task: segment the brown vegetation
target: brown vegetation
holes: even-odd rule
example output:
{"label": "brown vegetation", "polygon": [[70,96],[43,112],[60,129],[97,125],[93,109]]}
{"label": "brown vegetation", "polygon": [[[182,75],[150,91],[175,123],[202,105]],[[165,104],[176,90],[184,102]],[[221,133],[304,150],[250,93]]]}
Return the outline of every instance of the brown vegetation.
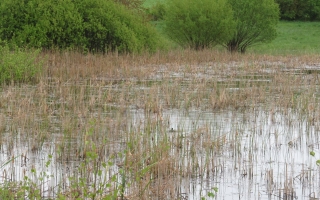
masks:
{"label": "brown vegetation", "polygon": [[[172,123],[165,113],[177,109],[181,114],[196,110],[200,112],[221,112],[228,109],[233,113],[239,109],[243,115],[251,110],[262,109],[269,113],[270,119],[276,123],[276,112],[288,112],[298,110],[300,118],[307,119],[307,123],[318,125],[319,118],[318,71],[315,67],[320,64],[319,55],[290,56],[242,55],[209,50],[199,51],[190,51],[186,50],[148,55],[84,55],[73,52],[55,53],[42,53],[47,57],[46,68],[37,85],[2,86],[0,100],[0,146],[7,151],[1,154],[12,158],[22,152],[27,169],[31,169],[31,164],[25,158],[38,160],[37,155],[50,154],[59,165],[51,172],[72,168],[74,163],[80,166],[65,173],[55,174],[55,184],[46,187],[42,195],[54,196],[59,194],[71,199],[78,197],[84,198],[87,192],[96,195],[91,199],[100,199],[117,191],[117,197],[125,199],[183,199],[188,195],[190,181],[197,178],[203,182],[206,177],[213,177],[224,170],[224,164],[219,159],[219,155],[226,151],[235,158],[241,156],[238,151],[241,140],[244,136],[240,129],[228,133],[210,128],[210,125],[194,125],[192,129],[181,127],[171,132]],[[245,166],[239,160],[235,160],[235,168],[242,170]],[[15,176],[9,166],[6,170],[6,177]],[[75,184],[80,182],[79,177],[86,178],[85,185]],[[267,171],[266,180],[272,180],[271,172]],[[48,183],[36,182],[40,188]],[[68,177],[74,177],[77,181],[72,182]],[[290,184],[286,184],[284,189],[289,190]],[[103,175],[97,175],[99,170],[103,170]],[[188,189],[181,191],[183,185]],[[253,143],[251,151],[255,151]],[[79,163],[85,163],[81,168]],[[55,189],[59,184],[60,190]]]}

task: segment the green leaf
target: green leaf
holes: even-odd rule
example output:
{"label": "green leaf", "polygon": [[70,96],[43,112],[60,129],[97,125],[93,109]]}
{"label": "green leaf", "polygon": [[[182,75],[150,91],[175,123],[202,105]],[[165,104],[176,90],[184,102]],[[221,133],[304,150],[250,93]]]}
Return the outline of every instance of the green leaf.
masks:
{"label": "green leaf", "polygon": [[320,160],[317,160],[316,163],[319,167],[320,165]]}
{"label": "green leaf", "polygon": [[310,155],[314,157],[315,156],[315,152],[311,151],[310,150]]}
{"label": "green leaf", "polygon": [[113,164],[113,162],[109,161],[108,162],[108,166],[112,166]]}
{"label": "green leaf", "polygon": [[210,192],[208,193],[208,197],[210,197],[214,198],[215,197],[214,193]]}

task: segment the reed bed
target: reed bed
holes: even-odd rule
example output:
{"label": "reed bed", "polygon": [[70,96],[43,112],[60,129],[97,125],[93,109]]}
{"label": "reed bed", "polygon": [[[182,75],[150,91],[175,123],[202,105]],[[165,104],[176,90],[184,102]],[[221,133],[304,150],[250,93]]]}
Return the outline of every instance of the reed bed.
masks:
{"label": "reed bed", "polygon": [[[120,55],[116,54],[100,55],[84,55],[73,52],[45,52],[41,55],[46,59],[45,69],[36,85],[18,84],[2,85],[0,100],[0,197],[12,199],[193,199],[210,199],[214,196],[226,199],[294,199],[298,197],[318,197],[319,173],[315,160],[308,152],[319,150],[319,70],[320,60],[317,55],[285,56],[243,55],[211,50],[197,51],[185,50],[141,55]],[[235,192],[231,195],[227,189],[234,188]]]}

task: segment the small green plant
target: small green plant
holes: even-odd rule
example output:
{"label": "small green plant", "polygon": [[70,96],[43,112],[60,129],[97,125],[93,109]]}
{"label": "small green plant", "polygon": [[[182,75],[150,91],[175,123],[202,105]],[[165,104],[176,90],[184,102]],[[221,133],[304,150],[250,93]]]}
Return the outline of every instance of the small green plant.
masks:
{"label": "small green plant", "polygon": [[[6,181],[0,185],[0,199],[35,199],[35,200],[39,199],[43,199],[44,192],[43,189],[47,183],[53,176],[48,173],[49,171],[49,167],[52,161],[52,155],[48,155],[48,159],[45,164],[45,169],[42,171],[38,173],[34,165],[32,167],[29,172],[25,172],[25,174],[22,181]],[[8,161],[3,165],[0,168],[1,168],[8,164],[20,156],[18,156],[13,158]]]}
{"label": "small green plant", "polygon": [[[310,153],[311,156],[315,157],[315,153],[316,152],[312,151]],[[317,167],[318,166],[320,166],[320,160],[316,160]]]}
{"label": "small green plant", "polygon": [[[62,191],[57,194],[58,199],[62,200],[67,199],[100,199],[117,199],[118,196],[123,196],[125,188],[125,173],[121,170],[117,173],[113,174],[109,174],[111,166],[114,166],[113,157],[112,155],[106,162],[101,161],[101,157],[99,157],[97,144],[93,140],[94,134],[95,120],[91,120],[89,123],[89,127],[85,134],[83,144],[84,146],[82,152],[84,159],[81,161],[76,173],[74,176],[68,177],[69,182],[69,186],[67,191]],[[119,182],[120,179],[123,182]]]}
{"label": "small green plant", "polygon": [[[212,190],[213,191],[208,192],[207,197],[210,198],[215,198],[217,191],[218,193],[218,188],[217,187],[213,187]],[[206,198],[205,197],[201,197],[201,200],[206,200]]]}

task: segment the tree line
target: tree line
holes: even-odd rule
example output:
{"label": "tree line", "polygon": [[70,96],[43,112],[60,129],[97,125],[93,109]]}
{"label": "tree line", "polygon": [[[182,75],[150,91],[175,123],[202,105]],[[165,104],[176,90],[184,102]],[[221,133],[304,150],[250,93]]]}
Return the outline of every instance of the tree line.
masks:
{"label": "tree line", "polygon": [[[19,47],[29,47],[43,49],[75,49],[92,52],[132,52],[155,51],[166,47],[164,39],[150,22],[150,10],[142,8],[143,0],[22,0],[1,0],[0,5],[0,40],[6,41]],[[275,0],[169,0],[159,7],[162,17],[164,34],[174,42],[184,48],[190,48],[199,50],[217,45],[221,45],[230,51],[244,53],[248,47],[257,43],[270,41],[276,37],[276,26],[279,19],[279,7]]]}
{"label": "tree line", "polygon": [[146,49],[154,52],[161,44],[159,36],[153,27],[132,9],[128,9],[120,4],[110,0],[12,0],[1,0],[0,5],[0,39],[11,43],[21,47],[28,47],[44,49],[72,49],[76,48],[83,51],[98,52],[116,51],[121,52],[140,52]]}
{"label": "tree line", "polygon": [[320,19],[320,1],[318,0],[276,0],[276,3],[278,3],[280,8],[280,13],[281,19],[286,20],[293,20],[314,21],[319,21]]}

